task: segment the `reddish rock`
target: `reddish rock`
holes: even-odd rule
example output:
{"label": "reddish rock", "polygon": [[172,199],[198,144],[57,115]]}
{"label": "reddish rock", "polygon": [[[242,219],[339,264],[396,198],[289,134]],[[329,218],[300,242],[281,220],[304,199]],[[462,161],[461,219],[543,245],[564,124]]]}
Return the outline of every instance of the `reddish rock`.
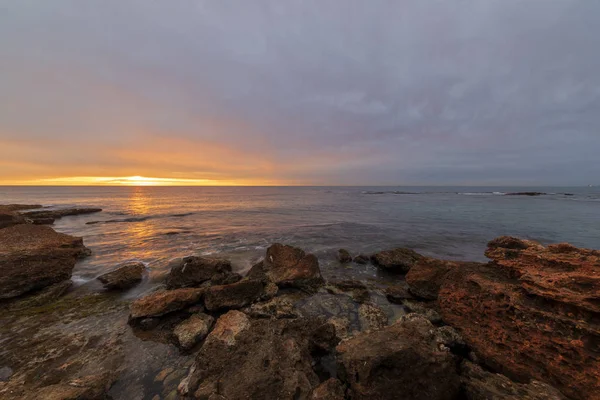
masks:
{"label": "reddish rock", "polygon": [[307,254],[301,249],[277,243],[268,248],[265,259],[261,262],[252,267],[247,276],[254,279],[270,279],[280,287],[294,287],[309,290],[316,290],[323,282],[317,257],[311,254]]}
{"label": "reddish rock", "polygon": [[350,399],[378,399],[382,400],[403,398],[418,400],[448,400],[455,399],[459,391],[459,379],[455,359],[438,336],[432,324],[424,318],[411,314],[403,318],[395,324],[376,331],[362,333],[342,342],[337,348],[338,377],[349,385]]}
{"label": "reddish rock", "polygon": [[398,248],[393,250],[383,251],[375,254],[370,258],[374,264],[390,272],[407,273],[417,261],[424,257],[411,249],[403,248]]}
{"label": "reddish rock", "polygon": [[416,262],[407,274],[405,280],[409,287],[410,292],[416,296],[424,299],[433,300],[437,298],[440,287],[444,280],[445,275],[452,269],[471,265],[479,265],[481,264],[440,260],[428,257],[424,257]]}
{"label": "reddish rock", "polygon": [[192,256],[182,258],[173,260],[169,265],[171,269],[166,281],[167,287],[171,289],[189,287],[198,287],[203,283],[210,280],[214,275],[216,280],[221,279],[223,274],[231,273],[231,264],[228,260],[212,258]]}
{"label": "reddish rock", "polygon": [[320,385],[312,391],[310,398],[312,400],[345,400],[345,388],[339,380],[334,378],[331,378],[320,384]]}
{"label": "reddish rock", "polygon": [[83,244],[83,239],[59,233],[49,227],[26,224],[20,224],[0,229],[0,299],[11,298],[70,279],[72,271],[78,259],[90,253]]}
{"label": "reddish rock", "polygon": [[490,367],[518,381],[534,379],[548,383],[574,399],[600,399],[600,251],[578,249],[566,244],[545,247],[536,242],[507,237],[502,237],[490,242],[486,255],[494,261],[488,265],[454,268],[448,273],[440,290],[438,300],[444,321],[456,328],[482,361]]}
{"label": "reddish rock", "polygon": [[121,290],[128,289],[134,286],[142,280],[142,276],[146,266],[141,262],[133,261],[118,265],[115,270],[100,276],[97,279],[103,284],[104,288],[111,290]]}
{"label": "reddish rock", "polygon": [[260,299],[264,292],[264,283],[259,280],[254,280],[246,279],[232,284],[208,287],[204,299],[207,310],[212,311],[224,309],[241,308],[246,306]]}
{"label": "reddish rock", "polygon": [[202,288],[185,288],[180,289],[155,292],[134,301],[131,305],[131,319],[161,316],[174,311],[180,310],[194,304],[198,303],[201,299],[206,289]]}

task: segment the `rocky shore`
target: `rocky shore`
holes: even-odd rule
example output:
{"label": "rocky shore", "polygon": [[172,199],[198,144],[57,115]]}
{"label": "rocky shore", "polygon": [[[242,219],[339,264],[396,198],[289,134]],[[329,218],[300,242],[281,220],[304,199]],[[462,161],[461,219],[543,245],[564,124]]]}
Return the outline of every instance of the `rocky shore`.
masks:
{"label": "rocky shore", "polygon": [[103,289],[85,292],[69,290],[71,274],[77,260],[90,253],[81,239],[55,232],[51,227],[37,225],[24,210],[37,206],[0,205],[0,398],[13,399],[276,399],[576,399],[600,399],[600,252],[561,244],[548,245],[506,236],[492,240],[485,251],[489,263],[461,262],[433,259],[404,248],[388,249],[368,256],[341,249],[337,254],[341,276],[345,265],[371,263],[392,276],[389,286],[349,279],[323,279],[317,257],[293,246],[276,243],[267,248],[264,258],[244,274],[239,274],[229,260],[194,256],[173,260],[162,284],[132,301],[121,296],[146,277],[146,267],[141,263],[127,263],[109,268],[98,280]]}

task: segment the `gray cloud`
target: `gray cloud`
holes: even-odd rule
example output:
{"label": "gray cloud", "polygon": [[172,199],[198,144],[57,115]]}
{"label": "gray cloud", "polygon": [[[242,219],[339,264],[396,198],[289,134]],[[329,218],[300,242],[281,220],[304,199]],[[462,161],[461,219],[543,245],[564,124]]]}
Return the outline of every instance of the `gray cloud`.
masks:
{"label": "gray cloud", "polygon": [[[203,163],[190,156],[211,158],[205,148],[230,149],[237,161],[221,169],[223,177],[319,184],[594,184],[600,174],[600,53],[596,51],[600,28],[600,3],[582,0],[396,1],[326,0],[282,1],[203,1],[153,2],[141,0],[117,1],[0,1],[0,140],[25,142],[25,149],[45,140],[44,170],[85,167],[87,172],[115,176],[120,162],[127,170],[194,178],[219,170],[218,160]],[[131,158],[140,142],[150,142],[157,136],[180,140],[186,144],[174,149],[164,145],[151,150],[166,153],[160,167],[148,159]],[[15,159],[0,172],[0,179],[25,174]],[[39,161],[23,149],[19,160],[34,165]],[[93,153],[93,157],[78,157],[82,147]],[[116,158],[112,149],[130,150]],[[79,144],[65,149],[64,143]]]}

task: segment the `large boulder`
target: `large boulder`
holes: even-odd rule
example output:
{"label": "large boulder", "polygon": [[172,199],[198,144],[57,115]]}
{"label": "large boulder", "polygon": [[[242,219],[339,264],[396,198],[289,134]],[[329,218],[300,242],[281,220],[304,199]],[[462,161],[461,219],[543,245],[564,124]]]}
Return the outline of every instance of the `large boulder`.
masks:
{"label": "large boulder", "polygon": [[256,280],[245,279],[232,284],[207,287],[204,299],[207,310],[212,311],[227,309],[235,309],[244,307],[260,299],[264,292],[264,281]]}
{"label": "large boulder", "polygon": [[486,255],[494,261],[490,264],[452,269],[446,276],[439,292],[438,300],[442,316],[445,322],[457,328],[467,343],[487,366],[517,381],[538,380],[548,383],[575,399],[599,398],[600,386],[600,257],[599,251],[580,249],[566,244],[543,246],[536,242],[507,237],[501,237],[489,243]]}
{"label": "large boulder", "polygon": [[209,280],[216,275],[220,277],[222,273],[232,272],[231,264],[228,260],[194,256],[189,256],[182,258],[173,260],[170,264],[170,272],[166,281],[167,287],[171,289],[189,287],[196,287]]}
{"label": "large boulder", "polygon": [[468,361],[463,361],[461,368],[461,381],[463,385],[463,390],[467,400],[520,400],[524,399],[531,400],[565,400],[566,398],[556,389],[544,383],[537,381],[532,381],[528,384],[522,384],[514,382],[504,375],[496,374],[485,371],[479,366]]}
{"label": "large boulder", "polygon": [[298,248],[277,243],[268,248],[265,259],[261,262],[252,267],[247,276],[256,279],[269,279],[275,283],[280,287],[294,287],[309,290],[314,290],[324,283],[322,278],[317,257],[311,254],[307,254],[302,250]]}
{"label": "large boulder", "polygon": [[337,346],[338,377],[349,385],[349,391],[352,399],[382,399],[380,400],[403,398],[417,400],[436,400],[455,399],[458,394],[460,385],[455,358],[444,344],[433,325],[423,317],[410,314],[394,324],[379,330],[362,333],[344,341]]}
{"label": "large boulder", "polygon": [[184,288],[175,290],[157,291],[136,300],[131,305],[131,311],[130,318],[134,319],[150,317],[158,317],[172,312],[177,311],[200,302],[205,292],[206,288]]}
{"label": "large boulder", "polygon": [[[319,379],[313,368],[314,361],[313,354],[317,342],[320,349],[322,345],[323,323],[310,319],[261,319],[251,320],[242,317],[244,313],[231,311],[218,320],[213,331],[209,334],[197,356],[188,376],[179,387],[180,393],[194,396],[198,399],[215,398],[238,399],[308,399],[313,389],[319,385]],[[236,331],[235,340],[222,340],[222,335]],[[223,318],[228,318],[224,328],[220,326]]]}
{"label": "large boulder", "polygon": [[76,261],[89,253],[81,238],[59,233],[49,227],[26,224],[20,224],[0,229],[0,299],[12,298],[50,285],[70,279]]}
{"label": "large boulder", "polygon": [[391,250],[383,251],[372,255],[371,259],[374,265],[378,266],[383,269],[391,272],[402,273],[406,274],[418,260],[422,259],[424,257],[413,250],[406,248],[398,248]]}
{"label": "large boulder", "polygon": [[115,270],[100,276],[97,279],[103,284],[104,288],[111,290],[121,290],[128,289],[134,286],[142,280],[143,273],[145,270],[145,265],[141,262],[133,261],[118,265]]}
{"label": "large boulder", "polygon": [[452,269],[471,266],[477,266],[482,264],[476,263],[469,263],[441,260],[425,257],[417,261],[406,275],[405,279],[410,289],[410,292],[416,296],[424,299],[433,300],[437,298],[440,287],[444,280],[446,274]]}

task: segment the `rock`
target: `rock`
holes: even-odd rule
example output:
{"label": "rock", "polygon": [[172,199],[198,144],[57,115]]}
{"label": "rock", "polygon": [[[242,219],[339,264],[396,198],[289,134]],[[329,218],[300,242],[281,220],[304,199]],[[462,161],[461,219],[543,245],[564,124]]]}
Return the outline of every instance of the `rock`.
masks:
{"label": "rock", "polygon": [[21,216],[14,212],[4,212],[0,211],[0,229],[1,229],[16,225],[23,224],[27,223],[26,219],[22,216]]}
{"label": "rock", "polygon": [[0,230],[0,292],[0,299],[12,298],[50,285],[70,279],[73,268],[77,260],[90,251],[83,246],[83,239],[55,232],[52,228],[44,226],[36,226],[28,224],[19,224]]}
{"label": "rock", "polygon": [[0,382],[4,382],[9,380],[13,373],[13,370],[10,368],[5,366],[0,368]]}
{"label": "rock", "polygon": [[337,259],[340,263],[344,264],[349,263],[352,261],[352,257],[348,251],[344,249],[339,249],[337,255]]}
{"label": "rock", "polygon": [[349,385],[350,399],[395,399],[402,398],[418,400],[448,400],[457,398],[460,384],[454,356],[445,348],[441,348],[434,333],[434,327],[423,317],[413,316],[409,318],[403,318],[394,324],[379,330],[361,333],[342,342],[337,348],[338,378]]}
{"label": "rock", "polygon": [[48,286],[40,290],[31,293],[26,297],[11,304],[11,309],[16,310],[31,307],[36,307],[53,302],[62,296],[72,287],[73,283],[71,280],[66,280],[61,282]]}
{"label": "rock", "polygon": [[354,263],[364,265],[369,263],[370,257],[367,255],[361,254],[354,257],[353,261]]}
{"label": "rock", "polygon": [[186,350],[190,349],[199,342],[203,340],[208,334],[214,322],[214,318],[206,314],[193,314],[187,319],[180,323],[175,327],[173,332],[178,344],[181,348]]}
{"label": "rock", "polygon": [[340,340],[347,338],[350,334],[350,322],[348,318],[344,317],[331,317],[326,321],[334,326],[336,335]]}
{"label": "rock", "polygon": [[97,400],[110,399],[108,392],[115,380],[114,373],[108,372],[103,374],[87,376],[77,379],[72,380],[66,383],[60,383],[43,387],[31,396],[28,400],[37,400],[41,399],[48,400]]}
{"label": "rock", "polygon": [[71,216],[95,213],[103,211],[101,208],[65,208],[67,209],[48,210],[48,209],[32,211],[23,212],[20,214],[31,220],[35,224],[42,224],[46,223],[51,220],[53,224],[55,219],[59,219],[66,216]]}
{"label": "rock", "polygon": [[7,213],[20,211],[25,210],[29,210],[41,208],[44,206],[38,204],[34,205],[16,204],[6,204],[4,205],[0,205],[0,213]]}
{"label": "rock", "polygon": [[236,309],[244,307],[260,299],[264,292],[264,282],[257,280],[246,279],[229,285],[212,286],[208,288],[205,294],[204,300],[207,310],[212,311],[235,308]]}
{"label": "rock", "polygon": [[[347,292],[351,292],[351,295],[356,302],[362,303],[370,299],[370,295],[366,285],[360,281],[352,280],[343,280],[341,281],[332,281],[328,282],[328,287],[326,287],[327,290],[336,294],[341,292],[345,293]],[[336,290],[331,290],[332,286]]]}
{"label": "rock", "polygon": [[50,225],[54,224],[55,220],[55,218],[43,217],[44,218],[39,217],[41,218],[27,219],[31,223],[37,225]]}
{"label": "rock", "polygon": [[407,273],[414,264],[423,257],[423,256],[410,249],[404,248],[398,248],[393,250],[383,251],[375,254],[371,257],[372,263],[390,272]]}
{"label": "rock", "polygon": [[221,272],[216,274],[211,277],[211,285],[225,285],[234,283],[238,282],[243,278],[240,274],[226,271],[227,272]]}
{"label": "rock", "polygon": [[198,287],[203,283],[210,280],[214,275],[231,272],[231,263],[227,260],[193,256],[190,256],[173,260],[169,265],[171,269],[166,281],[167,288],[171,289],[187,287]]}
{"label": "rock", "polygon": [[381,308],[374,304],[365,303],[360,305],[358,309],[359,321],[362,331],[367,330],[373,330],[380,329],[384,327],[388,324],[388,318],[384,311]]}
{"label": "rock", "polygon": [[427,319],[433,324],[438,324],[442,323],[442,318],[438,312],[432,308],[433,304],[424,303],[415,301],[406,300],[402,303],[410,313],[414,313],[419,314],[423,316]]}
{"label": "rock", "polygon": [[134,319],[148,317],[158,317],[174,311],[180,310],[186,307],[199,302],[202,298],[206,289],[202,288],[184,288],[174,290],[160,291],[152,293],[136,300],[131,305],[131,311],[130,318]]}
{"label": "rock", "polygon": [[322,278],[317,257],[311,254],[307,254],[301,249],[277,243],[268,248],[266,254],[265,260],[252,267],[247,276],[254,279],[270,279],[280,287],[294,287],[310,291],[314,291],[324,283]]}
{"label": "rock", "polygon": [[313,400],[345,400],[345,388],[339,380],[334,378],[330,378],[315,388],[311,394],[310,399]]}
{"label": "rock", "polygon": [[547,195],[547,193],[541,192],[510,192],[512,193],[507,193],[504,195],[511,196],[536,196]]}
{"label": "rock", "polygon": [[237,310],[232,310],[221,316],[218,320],[217,320],[213,330],[208,336],[205,343],[216,343],[218,342],[227,346],[231,346],[235,345],[237,336],[250,327],[250,321],[247,315]]}
{"label": "rock", "polygon": [[528,384],[522,384],[511,381],[508,377],[499,374],[495,374],[485,371],[480,367],[468,361],[464,361],[461,365],[461,380],[466,398],[469,400],[520,400],[524,399],[531,400],[564,400],[566,399],[559,391],[544,383],[536,381],[532,381]]}
{"label": "rock", "polygon": [[235,399],[307,399],[320,382],[313,368],[314,359],[312,353],[313,343],[322,341],[313,338],[322,335],[322,331],[317,334],[323,325],[312,319],[255,319],[250,322],[246,319],[245,329],[238,330],[234,343],[211,339],[216,330],[223,331],[219,327],[219,321],[229,314],[233,313],[244,314],[236,311],[231,311],[219,319],[214,329],[204,343],[197,356],[188,376],[180,386],[180,393],[188,392],[198,399],[216,398]]}
{"label": "rock", "polygon": [[575,399],[592,399],[600,392],[600,353],[598,347],[600,340],[600,251],[577,249],[569,245],[543,246],[536,242],[507,237],[503,237],[490,242],[486,255],[494,261],[488,265],[453,269],[447,274],[439,292],[438,300],[443,320],[457,329],[482,362],[490,368],[520,382],[533,379],[549,383],[566,395]]}
{"label": "rock", "polygon": [[407,274],[405,278],[412,294],[421,298],[431,300],[437,299],[438,293],[445,276],[453,268],[483,265],[478,263],[472,263],[458,262],[441,260],[425,257],[417,261]]}
{"label": "rock", "polygon": [[408,285],[404,282],[401,283],[394,286],[387,287],[384,292],[389,302],[396,304],[402,304],[404,300],[413,299],[413,296],[409,292]]}
{"label": "rock", "polygon": [[103,285],[105,289],[114,290],[121,290],[128,289],[134,286],[142,280],[142,276],[146,266],[141,262],[133,261],[118,265],[115,270],[102,275],[97,278]]}
{"label": "rock", "polygon": [[284,318],[295,318],[299,317],[299,314],[290,300],[281,297],[279,298],[275,298],[267,302],[254,304],[243,311],[253,318],[275,318],[279,319]]}

